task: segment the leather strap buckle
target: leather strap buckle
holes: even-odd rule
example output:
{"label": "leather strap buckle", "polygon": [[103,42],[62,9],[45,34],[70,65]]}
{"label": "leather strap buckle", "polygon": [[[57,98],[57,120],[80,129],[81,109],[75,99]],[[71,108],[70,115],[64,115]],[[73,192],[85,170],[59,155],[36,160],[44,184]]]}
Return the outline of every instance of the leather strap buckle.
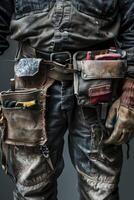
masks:
{"label": "leather strap buckle", "polygon": [[55,53],[51,53],[50,56],[50,61],[54,61],[58,63],[65,64],[65,65],[70,63],[71,65],[72,61],[72,57],[70,52],[57,52]]}
{"label": "leather strap buckle", "polygon": [[53,53],[45,52],[37,50],[36,51],[36,56],[39,57],[40,57],[45,60],[52,62],[56,62],[64,65],[69,64],[73,63],[72,62],[72,57],[71,53],[67,51],[68,52],[64,51],[66,52],[55,52]]}

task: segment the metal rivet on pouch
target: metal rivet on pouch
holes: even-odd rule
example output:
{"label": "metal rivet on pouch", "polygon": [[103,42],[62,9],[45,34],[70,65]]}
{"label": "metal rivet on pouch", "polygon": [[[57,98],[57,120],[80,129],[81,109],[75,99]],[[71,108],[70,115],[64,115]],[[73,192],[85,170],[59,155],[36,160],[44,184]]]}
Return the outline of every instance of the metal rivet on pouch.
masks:
{"label": "metal rivet on pouch", "polygon": [[87,76],[85,73],[84,75],[85,79]]}

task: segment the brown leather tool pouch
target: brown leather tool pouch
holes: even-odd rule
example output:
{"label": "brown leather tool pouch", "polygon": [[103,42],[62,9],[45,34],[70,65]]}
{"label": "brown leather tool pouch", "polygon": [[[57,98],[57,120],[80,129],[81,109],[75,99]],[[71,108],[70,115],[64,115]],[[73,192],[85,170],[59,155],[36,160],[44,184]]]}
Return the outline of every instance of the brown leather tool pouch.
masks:
{"label": "brown leather tool pouch", "polygon": [[50,63],[42,59],[38,58],[32,57],[23,57],[17,60],[14,67],[14,72],[15,76],[14,79],[11,79],[11,90],[1,92],[1,118],[0,122],[1,136],[1,158],[2,166],[5,172],[9,173],[8,163],[10,155],[9,150],[13,148],[18,145],[19,146],[21,145],[27,147],[37,147],[41,148],[41,152],[48,162],[51,168],[53,168],[49,153],[47,146],[46,120],[45,112],[46,110],[46,94],[48,89],[55,81],[51,78],[47,78],[47,64]]}
{"label": "brown leather tool pouch", "polygon": [[42,59],[34,58],[29,58],[25,57],[27,58],[22,58],[18,61],[16,63],[14,68],[15,74],[15,87],[16,89],[25,88],[41,88],[43,84],[45,84],[47,77],[47,68]]}
{"label": "brown leather tool pouch", "polygon": [[[86,60],[86,53],[88,52],[77,52],[74,56],[73,60],[74,70],[75,70],[74,77],[74,87],[75,95],[77,96],[78,104],[84,106],[93,106],[103,102],[111,102],[111,101],[116,99],[119,94],[120,90],[120,85],[125,75],[127,68],[126,61],[125,59],[109,60]],[[96,53],[95,51],[94,54]]]}
{"label": "brown leather tool pouch", "polygon": [[6,144],[19,145],[32,146],[41,145],[45,144],[45,143],[47,139],[46,135],[44,114],[45,112],[45,97],[42,89],[22,89],[22,90],[10,91],[2,92],[1,94],[2,108],[3,116],[5,120],[6,124],[6,129],[4,133],[3,139]]}

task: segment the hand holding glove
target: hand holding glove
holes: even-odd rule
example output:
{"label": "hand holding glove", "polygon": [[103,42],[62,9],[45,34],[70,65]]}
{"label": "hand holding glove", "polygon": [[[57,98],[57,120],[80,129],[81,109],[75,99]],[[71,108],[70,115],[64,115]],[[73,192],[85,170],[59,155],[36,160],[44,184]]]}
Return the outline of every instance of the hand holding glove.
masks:
{"label": "hand holding glove", "polygon": [[132,79],[127,79],[124,84],[123,89],[123,91],[121,97],[113,103],[112,107],[110,108],[106,122],[106,127],[108,130],[112,130],[110,136],[105,142],[105,144],[112,144],[119,145],[125,143],[131,139],[134,135],[134,80]]}

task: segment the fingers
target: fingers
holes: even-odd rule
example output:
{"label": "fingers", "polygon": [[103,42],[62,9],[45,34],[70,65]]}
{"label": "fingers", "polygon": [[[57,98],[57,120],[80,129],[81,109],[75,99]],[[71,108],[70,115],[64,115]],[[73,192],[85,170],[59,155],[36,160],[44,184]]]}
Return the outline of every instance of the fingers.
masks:
{"label": "fingers", "polygon": [[129,133],[128,133],[124,131],[125,132],[121,132],[121,135],[117,142],[114,144],[118,145],[121,145],[127,142],[129,137]]}
{"label": "fingers", "polygon": [[111,108],[108,114],[108,116],[105,124],[106,128],[110,129],[114,128],[114,123],[115,125],[117,113],[115,108]]}
{"label": "fingers", "polygon": [[122,129],[118,126],[115,126],[115,128],[111,135],[104,143],[108,145],[108,144],[121,145],[129,141],[131,137],[131,133],[124,129]]}
{"label": "fingers", "polygon": [[126,133],[122,133],[121,138],[114,144],[117,145],[121,145],[126,143],[130,140],[131,136],[131,133],[125,132]]}
{"label": "fingers", "polygon": [[108,144],[116,144],[119,139],[120,139],[121,135],[121,131],[118,126],[120,126],[116,124],[114,129],[112,133],[111,132],[111,136],[103,143]]}
{"label": "fingers", "polygon": [[118,107],[119,104],[117,104],[119,102],[115,102],[116,104],[113,104],[108,115],[108,117],[106,121],[106,126],[108,129],[109,131],[111,128],[111,134],[109,138],[103,143],[108,144],[120,145],[129,141],[134,135],[134,124],[132,120],[134,116],[133,113],[133,111],[129,110],[128,109],[128,108],[121,106],[122,107]]}
{"label": "fingers", "polygon": [[117,118],[117,114],[120,103],[120,101],[118,100],[116,101],[115,101],[111,108],[110,108],[107,119],[105,124],[106,128],[110,129],[114,128],[114,126],[116,122]]}

